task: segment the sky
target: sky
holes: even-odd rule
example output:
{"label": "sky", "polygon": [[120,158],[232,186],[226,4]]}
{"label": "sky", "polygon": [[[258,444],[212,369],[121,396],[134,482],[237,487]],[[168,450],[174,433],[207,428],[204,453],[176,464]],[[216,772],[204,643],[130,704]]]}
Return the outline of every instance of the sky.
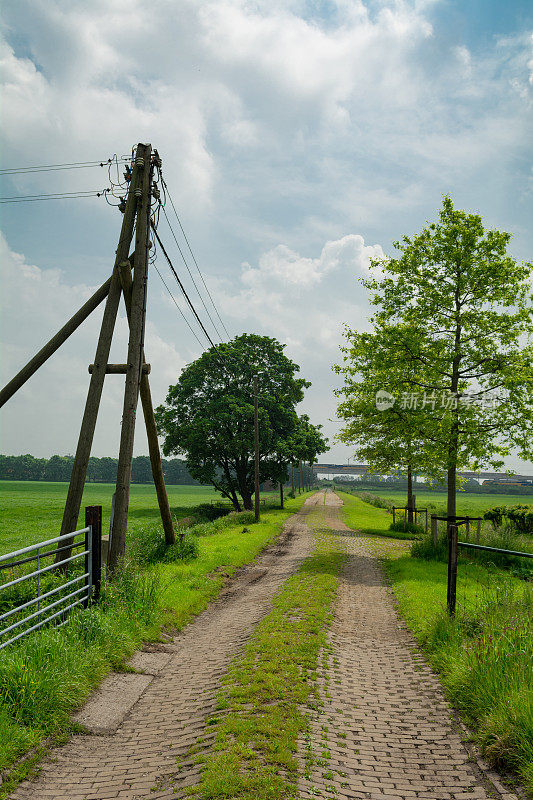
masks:
{"label": "sky", "polygon": [[[457,207],[481,213],[486,225],[513,233],[510,251],[519,261],[533,258],[532,189],[533,12],[527,0],[307,0],[153,0],[149,3],[132,0],[4,0],[0,59],[2,90],[0,168],[99,160],[130,153],[136,142],[151,142],[162,157],[164,175],[182,223],[216,305],[230,335],[253,332],[276,337],[312,384],[300,409],[323,426],[332,443],[341,423],[335,418],[337,378],[331,367],[340,360],[343,324],[361,331],[369,328],[368,292],[361,284],[373,256],[394,255],[393,241],[418,231],[436,215],[444,194],[450,193]],[[0,205],[1,316],[0,321],[0,385],[8,381],[110,274],[121,223],[121,213],[101,198],[90,198]],[[41,456],[75,452],[102,310],[97,311],[0,412],[0,452]],[[155,406],[161,402],[183,368],[203,351],[152,267],[150,274],[145,348]],[[0,196],[101,189],[108,185],[107,170],[98,167],[3,177]],[[92,454],[117,456],[121,423],[123,377],[107,376]],[[127,329],[122,308],[110,361],[126,361]],[[164,219],[158,230],[176,266],[181,258]],[[324,461],[345,461],[354,451],[334,442]],[[183,311],[187,312],[162,258],[156,262]],[[210,325],[184,267],[180,272],[206,322]],[[148,452],[141,424],[136,430],[136,455]],[[509,457],[507,466],[533,471],[533,466]]]}

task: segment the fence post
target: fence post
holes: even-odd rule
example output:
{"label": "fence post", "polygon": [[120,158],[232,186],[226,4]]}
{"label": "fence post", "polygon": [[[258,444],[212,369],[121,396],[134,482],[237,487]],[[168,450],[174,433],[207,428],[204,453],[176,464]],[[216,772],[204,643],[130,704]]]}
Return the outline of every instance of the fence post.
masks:
{"label": "fence post", "polygon": [[[91,532],[90,541],[87,547],[88,534],[86,534],[86,548],[91,550],[91,574],[90,578],[91,582],[90,595],[91,601],[95,601],[99,599],[101,584],[101,551],[102,529],[102,506],[90,506],[85,508],[85,527],[91,527]],[[89,571],[88,555],[86,557],[86,572]]]}
{"label": "fence post", "polygon": [[450,616],[455,616],[456,600],[457,566],[458,546],[458,526],[451,523],[448,527],[448,544],[449,548],[448,559],[448,572],[447,595],[447,609]]}
{"label": "fence post", "polygon": [[425,533],[427,536],[428,530],[428,510],[426,507],[425,512]]}
{"label": "fence post", "polygon": [[480,544],[481,524],[481,518],[478,518],[477,522],[476,541],[477,544]]}
{"label": "fence post", "polygon": [[393,526],[395,523],[395,508],[393,505],[392,509],[393,521]]}
{"label": "fence post", "polygon": [[435,548],[437,545],[437,522],[436,515],[431,514],[431,525],[433,544]]}
{"label": "fence post", "polygon": [[470,517],[467,517],[466,519],[465,532],[466,540],[469,541],[470,529]]}

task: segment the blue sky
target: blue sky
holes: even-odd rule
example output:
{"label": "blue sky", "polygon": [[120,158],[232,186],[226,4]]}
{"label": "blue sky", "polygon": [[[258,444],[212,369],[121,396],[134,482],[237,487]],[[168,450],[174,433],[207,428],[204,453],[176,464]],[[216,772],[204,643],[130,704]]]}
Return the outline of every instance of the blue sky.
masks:
{"label": "blue sky", "polygon": [[[7,0],[3,7],[1,156],[3,167],[98,159],[128,152],[136,141],[151,141],[162,155],[165,175],[191,242],[230,334],[252,330],[278,337],[313,385],[304,404],[313,419],[335,434],[332,362],[337,361],[343,322],[360,329],[367,327],[368,300],[357,278],[365,276],[370,256],[391,253],[393,240],[420,229],[437,212],[443,193],[450,193],[457,206],[480,212],[488,225],[513,232],[511,251],[518,259],[532,259],[532,156],[533,24],[530,3],[428,0],[301,2],[155,0],[150,5],[132,0],[95,0],[91,3],[60,0]],[[6,205],[1,206],[2,262],[1,381],[8,380],[110,272],[121,216],[100,199]],[[98,329],[96,315],[3,411],[1,452],[73,453]],[[199,348],[153,272],[146,346],[156,403],[184,365],[199,354]],[[97,170],[21,176],[3,182],[2,195],[104,187],[106,177]],[[97,456],[117,451],[121,401],[121,381],[108,379],[94,449]],[[121,318],[113,359],[124,361],[125,323]],[[336,445],[328,457],[345,458],[350,450]],[[147,451],[142,430],[138,431],[136,452]],[[164,223],[160,233],[177,257]]]}

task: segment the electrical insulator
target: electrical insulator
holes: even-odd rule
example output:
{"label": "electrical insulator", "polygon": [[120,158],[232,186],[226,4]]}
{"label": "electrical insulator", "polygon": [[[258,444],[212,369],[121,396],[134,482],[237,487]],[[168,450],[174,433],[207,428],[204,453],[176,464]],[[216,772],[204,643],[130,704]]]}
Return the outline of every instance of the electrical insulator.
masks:
{"label": "electrical insulator", "polygon": [[143,168],[144,166],[144,159],[141,157],[137,157],[135,161],[135,165],[140,168]]}
{"label": "electrical insulator", "polygon": [[154,185],[152,189],[152,196],[156,199],[158,200],[160,197],[160,191],[156,184]]}
{"label": "electrical insulator", "polygon": [[134,194],[135,197],[138,198],[142,198],[142,192],[141,188],[136,188]]}

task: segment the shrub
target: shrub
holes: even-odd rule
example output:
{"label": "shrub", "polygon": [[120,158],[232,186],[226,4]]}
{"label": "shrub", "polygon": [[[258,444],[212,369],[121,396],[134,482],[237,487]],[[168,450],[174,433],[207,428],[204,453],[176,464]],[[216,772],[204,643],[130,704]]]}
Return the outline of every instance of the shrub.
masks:
{"label": "shrub", "polygon": [[399,520],[390,524],[389,529],[392,531],[407,533],[411,533],[415,535],[422,535],[425,533],[425,529],[423,526],[416,523],[410,523],[403,520]]}
{"label": "shrub", "polygon": [[[163,530],[160,524],[155,523],[151,525],[136,529],[131,535],[128,555],[130,559],[138,565],[145,567],[152,564],[173,562],[181,560],[189,560],[198,556],[199,552],[198,544],[189,533],[196,528],[190,528],[187,534],[179,533],[175,544],[171,545],[166,544]],[[205,523],[210,526],[215,523]]]}
{"label": "shrub", "polygon": [[533,534],[533,510],[531,506],[517,504],[513,506],[498,506],[488,509],[484,514],[484,518],[492,522],[494,528],[500,528],[506,520],[507,520],[517,533],[522,534]]}
{"label": "shrub", "polygon": [[354,492],[355,495],[364,502],[376,507],[384,509],[390,511],[394,505],[392,501],[373,494],[369,492],[361,491],[363,492]]}

